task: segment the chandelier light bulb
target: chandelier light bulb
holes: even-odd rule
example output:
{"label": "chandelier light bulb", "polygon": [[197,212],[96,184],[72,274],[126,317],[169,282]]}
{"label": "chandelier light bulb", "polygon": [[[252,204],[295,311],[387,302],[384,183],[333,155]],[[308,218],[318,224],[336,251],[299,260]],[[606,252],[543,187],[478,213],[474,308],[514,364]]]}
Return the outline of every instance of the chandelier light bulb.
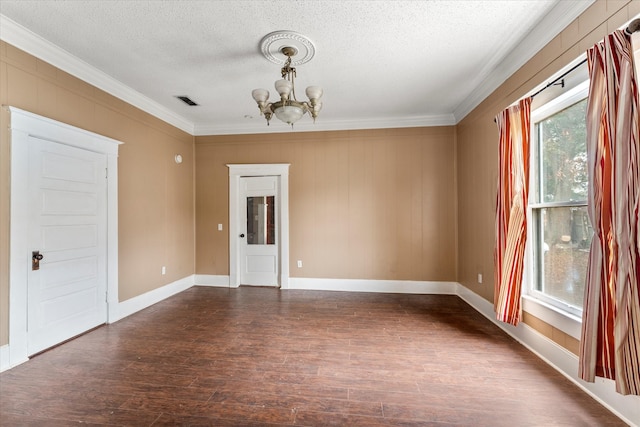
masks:
{"label": "chandelier light bulb", "polygon": [[292,83],[289,81],[284,79],[280,79],[275,82],[275,88],[279,94],[280,94],[281,98],[288,99],[293,87]]}
{"label": "chandelier light bulb", "polygon": [[252,92],[252,96],[254,100],[258,103],[262,103],[267,101],[269,97],[269,92],[265,89],[254,89]]}
{"label": "chandelier light bulb", "polygon": [[321,98],[323,94],[323,91],[321,87],[317,86],[310,86],[306,88],[306,93],[307,97],[311,100],[317,100]]}

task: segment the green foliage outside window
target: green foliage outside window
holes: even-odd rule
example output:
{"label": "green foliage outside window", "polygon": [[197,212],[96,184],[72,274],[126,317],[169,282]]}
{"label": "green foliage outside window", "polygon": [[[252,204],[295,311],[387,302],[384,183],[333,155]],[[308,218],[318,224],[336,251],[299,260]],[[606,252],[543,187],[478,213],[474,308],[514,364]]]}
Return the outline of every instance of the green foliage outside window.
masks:
{"label": "green foliage outside window", "polygon": [[585,121],[586,109],[586,99],[553,115],[539,123],[539,135],[541,142],[541,149],[543,170],[542,177],[542,202],[587,201],[587,182],[586,125]]}
{"label": "green foliage outside window", "polygon": [[586,142],[586,99],[579,102],[544,119],[536,124],[539,162],[538,168],[539,174],[535,188],[537,203],[545,205],[533,209],[537,233],[536,255],[537,277],[535,288],[550,298],[580,309],[583,304],[585,280],[590,244],[593,233],[589,220],[586,205],[588,186]]}

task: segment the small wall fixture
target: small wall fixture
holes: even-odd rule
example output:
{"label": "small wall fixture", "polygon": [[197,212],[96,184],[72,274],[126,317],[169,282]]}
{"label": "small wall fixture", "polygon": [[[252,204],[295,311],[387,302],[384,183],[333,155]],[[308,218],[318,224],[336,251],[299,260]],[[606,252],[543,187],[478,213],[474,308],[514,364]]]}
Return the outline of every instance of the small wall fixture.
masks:
{"label": "small wall fixture", "polygon": [[180,154],[176,154],[174,158],[175,163],[177,164],[181,164],[183,161],[183,159],[181,155]]}
{"label": "small wall fixture", "polygon": [[275,62],[272,55],[268,51],[270,46],[277,40],[288,39],[292,41],[291,46],[284,46],[279,49],[280,53],[286,57],[281,72],[282,79],[275,81],[275,88],[280,96],[280,100],[272,103],[268,102],[269,92],[265,89],[256,89],[252,91],[252,95],[259,107],[260,112],[266,119],[268,125],[273,114],[280,120],[292,126],[297,121],[307,112],[315,120],[322,107],[321,99],[324,91],[318,86],[310,86],[306,88],[306,94],[310,101],[301,102],[296,99],[295,88],[296,69],[292,65],[292,57],[297,56],[299,49],[292,44],[301,43],[307,49],[308,53],[302,60],[295,63],[304,63],[311,59],[315,50],[310,41],[303,36],[293,32],[274,32],[263,38],[262,45],[263,54],[270,60]]}

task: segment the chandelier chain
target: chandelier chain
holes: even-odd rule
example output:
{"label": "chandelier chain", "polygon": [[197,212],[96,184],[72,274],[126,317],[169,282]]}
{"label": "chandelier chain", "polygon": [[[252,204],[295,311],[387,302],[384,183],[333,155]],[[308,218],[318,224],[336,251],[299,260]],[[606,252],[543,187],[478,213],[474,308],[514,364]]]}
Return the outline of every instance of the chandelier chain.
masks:
{"label": "chandelier chain", "polygon": [[281,77],[291,82],[292,86],[291,96],[292,100],[297,101],[295,93],[295,77],[297,77],[296,72],[296,68],[291,66],[292,60],[291,56],[287,56],[287,59],[281,71]]}

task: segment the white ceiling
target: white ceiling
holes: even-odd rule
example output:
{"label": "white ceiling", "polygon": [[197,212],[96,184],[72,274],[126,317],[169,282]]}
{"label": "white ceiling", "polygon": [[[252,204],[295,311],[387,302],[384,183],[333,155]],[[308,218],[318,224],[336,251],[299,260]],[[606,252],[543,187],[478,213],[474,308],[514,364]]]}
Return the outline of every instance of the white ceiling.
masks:
{"label": "white ceiling", "polygon": [[[262,86],[274,94],[273,82],[280,78],[279,66],[262,57],[259,45],[262,37],[276,30],[291,30],[307,36],[316,46],[315,58],[297,68],[298,98],[308,84],[324,87],[323,109],[315,125],[306,116],[295,125],[295,131],[443,125],[455,124],[591,4],[593,0],[396,1],[302,0],[227,1],[69,0],[0,0],[0,38],[5,40],[195,135],[290,131],[287,125],[274,118],[268,128],[251,96],[251,90]],[[200,105],[191,108],[175,98],[185,94]]]}

